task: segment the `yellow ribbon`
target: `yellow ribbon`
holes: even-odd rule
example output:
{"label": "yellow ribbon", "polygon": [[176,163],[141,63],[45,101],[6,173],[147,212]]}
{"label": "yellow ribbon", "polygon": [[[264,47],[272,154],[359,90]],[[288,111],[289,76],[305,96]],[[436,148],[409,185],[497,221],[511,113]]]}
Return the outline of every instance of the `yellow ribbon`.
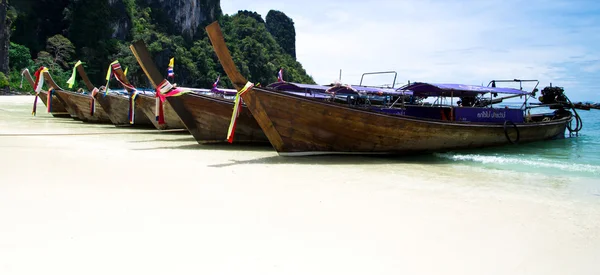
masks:
{"label": "yellow ribbon", "polygon": [[73,87],[75,83],[76,75],[76,68],[81,65],[82,65],[82,62],[79,60],[74,66],[73,68],[71,77],[67,80],[67,82],[69,89]]}
{"label": "yellow ribbon", "polygon": [[235,129],[235,126],[237,122],[237,118],[239,115],[241,100],[241,96],[246,92],[254,87],[254,84],[250,82],[246,82],[248,83],[237,93],[235,98],[233,111],[228,132],[227,139],[229,143],[233,143],[233,137]]}
{"label": "yellow ribbon", "polygon": [[107,95],[109,90],[109,84],[111,76],[112,69],[112,65],[120,62],[117,60],[115,61],[113,61],[108,67],[106,77],[107,82],[105,86],[105,90],[104,95]]}

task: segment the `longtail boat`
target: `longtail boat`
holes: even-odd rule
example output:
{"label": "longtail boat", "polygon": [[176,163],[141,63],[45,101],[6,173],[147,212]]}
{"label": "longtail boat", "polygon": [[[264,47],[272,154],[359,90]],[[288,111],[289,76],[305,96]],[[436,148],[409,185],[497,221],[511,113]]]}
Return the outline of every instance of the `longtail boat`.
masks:
{"label": "longtail boat", "polygon": [[[186,126],[177,113],[172,107],[170,103],[166,101],[156,101],[160,99],[156,93],[154,97],[142,94],[138,99],[140,108],[149,117],[156,128],[161,130],[170,129],[187,129]],[[154,89],[166,81],[159,72],[152,60],[143,41],[139,41],[130,46],[130,48]]]}
{"label": "longtail boat", "polygon": [[[148,77],[154,85],[158,87],[157,91],[164,97],[177,115],[182,121],[198,143],[202,144],[207,143],[220,143],[227,142],[232,112],[234,108],[234,104],[233,100],[224,98],[215,93],[207,93],[203,94],[192,91],[200,89],[176,88],[165,79],[162,76],[151,59],[148,51],[143,41],[138,41],[132,44],[131,48],[139,63]],[[234,139],[229,141],[239,143],[263,143],[268,144],[269,141],[250,112],[246,107],[243,107],[239,113],[238,122],[236,126],[236,134]],[[178,93],[177,96],[169,96],[169,93],[178,89],[191,91],[187,93]]]}
{"label": "longtail boat", "polygon": [[78,93],[62,89],[53,79],[49,72],[45,71],[43,74],[44,79],[53,90],[59,100],[60,100],[72,117],[76,117],[84,122],[101,123],[111,123],[111,122],[107,114],[100,106],[96,106],[95,112],[91,113],[90,96],[82,93]]}
{"label": "longtail boat", "polygon": [[[536,141],[564,137],[565,130],[573,118],[572,113],[564,109],[547,115],[529,116],[525,119],[524,111],[504,108],[468,107],[461,110],[452,106],[442,107],[422,107],[426,114],[407,115],[408,108],[357,108],[349,105],[320,100],[260,87],[240,91],[242,98],[278,153],[286,156],[325,154],[410,154],[485,147]],[[213,22],[206,29],[215,51],[225,71],[238,90],[248,83],[235,66],[217,22]],[[448,86],[423,83],[415,83],[403,88],[402,92],[415,92],[430,93],[445,96],[481,94],[485,92],[493,94],[510,90],[466,85]],[[530,93],[514,90],[509,91],[528,97]]]}
{"label": "longtail boat", "polygon": [[[114,77],[127,90],[127,94],[122,94],[114,92],[108,92],[108,87],[104,87],[100,92],[93,95],[95,99],[106,112],[112,123],[116,126],[140,126],[142,127],[153,126],[151,119],[147,116],[137,104],[137,100],[139,95],[137,90],[129,83],[118,61],[114,61],[110,66],[109,76]],[[78,66],[77,68],[89,89],[94,89],[94,86],[86,80],[85,73],[82,66]]]}
{"label": "longtail boat", "polygon": [[[35,115],[37,107],[37,99],[39,98],[47,108],[47,110],[53,117],[66,118],[71,118],[71,116],[63,104],[59,101],[57,97],[52,92],[52,97],[48,98],[49,93],[40,87],[39,92],[36,92],[35,96],[33,109],[32,113]],[[36,89],[36,83],[33,79],[28,69],[24,69],[21,74],[29,83],[33,88],[35,92]]]}

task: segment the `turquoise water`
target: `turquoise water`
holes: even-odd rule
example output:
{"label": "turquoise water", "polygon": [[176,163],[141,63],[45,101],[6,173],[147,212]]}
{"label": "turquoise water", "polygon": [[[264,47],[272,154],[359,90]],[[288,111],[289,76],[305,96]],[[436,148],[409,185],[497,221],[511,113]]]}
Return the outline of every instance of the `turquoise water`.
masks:
{"label": "turquoise water", "polygon": [[568,176],[594,178],[600,179],[600,110],[593,110],[587,111],[577,110],[583,121],[583,128],[577,137],[569,137],[568,130],[565,139],[547,141],[485,149],[435,154],[435,157],[454,162],[488,169],[507,170],[519,172],[527,172],[540,173],[545,175]]}

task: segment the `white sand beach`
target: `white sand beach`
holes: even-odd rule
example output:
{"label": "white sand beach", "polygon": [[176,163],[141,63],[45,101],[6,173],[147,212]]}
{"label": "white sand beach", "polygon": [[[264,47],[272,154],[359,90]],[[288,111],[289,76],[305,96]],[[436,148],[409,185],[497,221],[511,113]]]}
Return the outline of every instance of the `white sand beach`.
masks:
{"label": "white sand beach", "polygon": [[575,179],[498,171],[445,162],[420,159],[340,156],[292,158],[280,157],[269,147],[231,145],[199,145],[186,133],[118,128],[111,125],[92,125],[73,120],[50,117],[40,102],[37,117],[31,116],[32,96],[0,97],[0,275],[41,274],[81,275],[90,274],[470,274],[600,274],[600,187],[595,179]]}

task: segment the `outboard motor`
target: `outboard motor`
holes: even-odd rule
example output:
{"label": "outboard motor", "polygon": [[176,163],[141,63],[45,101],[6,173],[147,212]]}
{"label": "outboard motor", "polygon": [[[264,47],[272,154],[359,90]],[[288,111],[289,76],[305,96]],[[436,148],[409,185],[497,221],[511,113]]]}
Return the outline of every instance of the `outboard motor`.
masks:
{"label": "outboard motor", "polygon": [[568,101],[564,93],[564,89],[561,87],[555,87],[550,86],[546,87],[541,91],[542,95],[537,99],[544,104],[552,104],[559,103],[563,104],[568,102]]}

